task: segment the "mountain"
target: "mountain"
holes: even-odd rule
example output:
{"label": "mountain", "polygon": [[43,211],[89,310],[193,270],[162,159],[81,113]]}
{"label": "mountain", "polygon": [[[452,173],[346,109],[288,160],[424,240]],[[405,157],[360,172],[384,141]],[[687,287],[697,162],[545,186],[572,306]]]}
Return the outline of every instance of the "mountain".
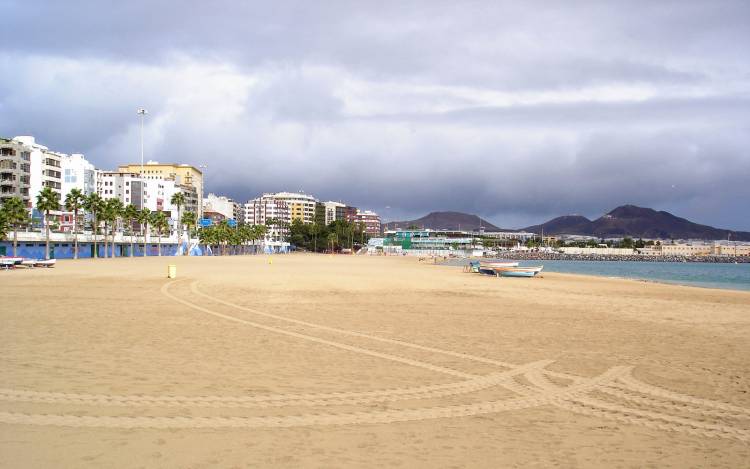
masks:
{"label": "mountain", "polygon": [[572,234],[602,237],[619,237],[677,239],[707,239],[711,240],[726,239],[729,234],[732,240],[743,241],[750,241],[750,232],[726,230],[695,223],[665,211],[661,211],[630,205],[622,205],[593,221],[581,216],[568,216],[558,217],[540,225],[536,225],[524,228],[523,231],[540,233],[543,227],[545,234]]}
{"label": "mountain", "polygon": [[405,229],[410,226],[414,225],[420,228],[440,230],[477,230],[481,227],[488,231],[513,231],[499,228],[475,215],[458,212],[449,212],[432,212],[421,218],[413,220],[388,222],[385,228],[390,229],[398,228]]}

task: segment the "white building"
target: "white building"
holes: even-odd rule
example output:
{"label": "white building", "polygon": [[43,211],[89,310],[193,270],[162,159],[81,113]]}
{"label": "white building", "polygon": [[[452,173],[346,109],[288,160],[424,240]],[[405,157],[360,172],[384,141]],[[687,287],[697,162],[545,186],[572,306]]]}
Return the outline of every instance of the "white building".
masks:
{"label": "white building", "polygon": [[244,221],[241,219],[237,219],[237,213],[236,206],[238,205],[232,199],[225,196],[218,196],[210,192],[207,197],[203,199],[203,212],[212,212],[221,214],[226,219],[233,219],[237,221]]}
{"label": "white building", "polygon": [[340,202],[328,201],[324,202],[325,216],[325,224],[328,225],[334,221],[338,219],[343,219],[343,213],[347,205]]}
{"label": "white building", "polygon": [[[266,241],[279,241],[283,239],[288,232],[288,226],[291,220],[289,207],[285,201],[277,199],[271,194],[265,194],[262,196],[248,201],[244,206],[244,223],[250,225],[265,225],[269,228],[266,237]],[[272,220],[277,220],[282,222],[282,224],[268,224]]]}
{"label": "white building", "polygon": [[83,194],[87,196],[97,191],[96,178],[97,171],[92,163],[91,163],[81,154],[73,154],[69,155],[63,155],[61,159],[62,184],[61,193],[63,202],[72,189],[79,189]]}
{"label": "white building", "polygon": [[63,154],[51,151],[45,146],[38,144],[33,136],[17,136],[12,140],[22,144],[29,149],[30,157],[30,168],[29,197],[31,206],[36,208],[36,198],[43,187],[49,187],[62,196],[61,161]]}
{"label": "white building", "polygon": [[264,194],[263,197],[270,197],[276,200],[284,202],[287,206],[289,211],[289,216],[287,222],[290,223],[297,218],[304,223],[314,223],[315,210],[317,199],[313,196],[302,193],[282,192],[273,194]]}

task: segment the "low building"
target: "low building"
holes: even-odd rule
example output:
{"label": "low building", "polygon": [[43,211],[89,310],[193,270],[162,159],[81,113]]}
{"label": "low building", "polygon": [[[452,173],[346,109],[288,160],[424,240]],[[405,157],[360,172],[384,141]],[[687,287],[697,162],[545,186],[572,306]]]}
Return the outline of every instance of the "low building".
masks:
{"label": "low building", "polygon": [[[484,237],[506,240],[511,240],[524,241],[535,238],[537,235],[533,233],[523,232],[501,231],[496,232],[488,231],[484,231],[480,234]],[[479,231],[474,233],[479,234]]]}
{"label": "low building", "polygon": [[591,255],[614,256],[620,255],[625,256],[632,255],[636,253],[633,248],[623,248],[601,247],[562,247],[558,249],[565,254],[580,255]]}
{"label": "low building", "polygon": [[448,231],[426,229],[424,230],[386,230],[382,245],[382,252],[386,255],[447,256],[454,256],[465,257],[483,254],[483,247],[478,241],[473,232],[452,230]]}

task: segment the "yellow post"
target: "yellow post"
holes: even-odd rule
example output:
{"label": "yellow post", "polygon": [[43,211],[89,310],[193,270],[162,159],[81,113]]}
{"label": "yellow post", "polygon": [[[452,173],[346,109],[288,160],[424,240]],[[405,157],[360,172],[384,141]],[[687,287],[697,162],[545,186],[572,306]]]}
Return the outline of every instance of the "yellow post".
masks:
{"label": "yellow post", "polygon": [[176,278],[176,265],[172,264],[168,265],[168,278]]}

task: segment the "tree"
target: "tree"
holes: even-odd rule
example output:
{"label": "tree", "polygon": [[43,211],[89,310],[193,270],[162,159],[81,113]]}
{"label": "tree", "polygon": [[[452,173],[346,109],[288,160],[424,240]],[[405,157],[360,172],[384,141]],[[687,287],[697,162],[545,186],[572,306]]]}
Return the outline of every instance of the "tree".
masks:
{"label": "tree", "polygon": [[634,246],[634,242],[632,238],[628,237],[624,237],[621,242],[620,245],[621,248],[628,248],[632,249]]}
{"label": "tree", "polygon": [[111,246],[112,248],[109,257],[114,257],[114,239],[118,220],[121,218],[124,211],[124,206],[120,199],[116,199],[109,199],[105,202],[102,213],[102,218],[105,223],[105,230],[104,234],[105,238],[105,257],[107,257],[107,233],[110,232],[111,238]]}
{"label": "tree", "polygon": [[182,214],[181,221],[182,224],[187,226],[188,232],[188,237],[190,237],[191,227],[195,228],[197,221],[197,215],[193,212],[187,211]]}
{"label": "tree", "polygon": [[92,193],[85,199],[84,208],[92,214],[92,233],[94,249],[94,258],[98,258],[97,233],[98,235],[99,216],[103,208],[104,200],[96,193]]}
{"label": "tree", "polygon": [[45,212],[44,221],[46,229],[45,260],[50,258],[49,244],[50,232],[50,212],[60,210],[60,194],[56,192],[49,187],[44,187],[39,193],[36,198],[37,210]]}
{"label": "tree", "polygon": [[161,238],[163,230],[169,227],[166,215],[163,211],[151,212],[151,222],[152,226],[156,229],[158,237],[158,256],[162,256],[161,242]]}
{"label": "tree", "polygon": [[129,204],[124,210],[122,216],[124,224],[128,226],[129,230],[129,234],[131,247],[130,252],[130,257],[133,257],[134,253],[134,243],[133,222],[137,220],[138,214],[138,210],[133,204]]}
{"label": "tree", "polygon": [[329,233],[327,238],[328,242],[331,252],[334,252],[336,246],[338,242],[338,237],[337,233],[333,232]]}
{"label": "tree", "polygon": [[13,256],[17,257],[17,234],[20,227],[29,224],[29,214],[27,209],[22,200],[17,197],[13,197],[6,200],[2,208],[7,224],[12,228],[14,233],[13,244]]}
{"label": "tree", "polygon": [[78,213],[83,207],[86,198],[83,192],[79,188],[74,188],[66,195],[65,202],[65,209],[68,211],[73,212],[74,215],[73,220],[74,224],[73,228],[74,238],[74,259],[78,259],[79,255],[78,240]]}
{"label": "tree", "polygon": [[173,194],[169,202],[177,207],[177,213],[178,235],[178,240],[181,244],[182,233],[181,212],[181,207],[185,205],[185,196],[183,192],[178,192]]}
{"label": "tree", "polygon": [[146,206],[138,212],[138,221],[141,226],[141,230],[143,238],[143,257],[147,257],[147,244],[146,235],[148,231],[148,227],[150,222],[151,212]]}
{"label": "tree", "polygon": [[0,209],[0,240],[4,240],[6,238],[9,227],[8,218],[6,213],[5,210]]}

